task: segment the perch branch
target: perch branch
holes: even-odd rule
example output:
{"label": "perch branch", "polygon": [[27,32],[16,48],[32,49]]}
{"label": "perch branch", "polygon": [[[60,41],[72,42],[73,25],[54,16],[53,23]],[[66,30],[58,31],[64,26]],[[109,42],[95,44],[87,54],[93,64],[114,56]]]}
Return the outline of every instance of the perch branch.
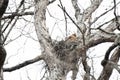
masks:
{"label": "perch branch", "polygon": [[26,61],[15,66],[8,68],[4,68],[3,71],[5,72],[9,72],[17,70],[22,68],[33,63],[37,62],[41,60],[44,60],[44,56],[42,54],[41,56],[37,56],[36,58]]}

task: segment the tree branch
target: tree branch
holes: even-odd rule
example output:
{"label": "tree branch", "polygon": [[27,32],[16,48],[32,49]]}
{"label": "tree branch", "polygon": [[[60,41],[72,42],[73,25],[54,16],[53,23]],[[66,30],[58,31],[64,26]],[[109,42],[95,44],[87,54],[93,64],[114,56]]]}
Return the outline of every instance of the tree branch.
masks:
{"label": "tree branch", "polygon": [[53,1],[49,1],[48,5],[51,4],[57,0],[51,0]]}
{"label": "tree branch", "polygon": [[100,5],[103,0],[93,0],[93,2],[90,6],[90,7],[87,8],[84,12],[84,16],[83,19],[84,17],[83,21],[87,21],[85,20],[88,19],[92,14]]}
{"label": "tree branch", "polygon": [[5,12],[8,5],[9,0],[1,0],[0,3],[0,19],[2,17]]}
{"label": "tree branch", "polygon": [[47,55],[45,56],[50,56],[46,58],[46,62],[48,59],[49,58],[52,56],[53,59],[54,55],[54,51],[53,53],[54,49],[52,44],[52,40],[49,34],[48,29],[46,26],[46,12],[47,6],[49,2],[48,0],[41,0],[36,3],[35,1],[35,12],[34,17],[35,15],[34,20],[35,24],[35,28],[38,39],[41,46],[41,52],[43,52]]}
{"label": "tree branch", "polygon": [[113,62],[117,64],[118,60],[119,61],[120,54],[119,51],[120,53],[120,48],[118,46],[117,49],[116,48],[110,59],[110,62],[107,63],[106,66],[104,66],[100,76],[99,76],[98,80],[109,80],[110,77],[114,68],[115,68],[113,64],[110,63]]}
{"label": "tree branch", "polygon": [[[77,24],[71,17],[64,8],[63,6],[58,5],[63,11],[63,12],[67,13],[66,14],[73,23],[78,29],[81,33],[83,33],[79,26]],[[61,1],[60,0],[60,2],[61,2]],[[61,5],[62,5],[62,4],[61,3]]]}
{"label": "tree branch", "polygon": [[118,18],[116,11],[116,5],[117,7],[116,0],[114,0],[114,4],[115,8],[114,9],[114,13],[116,24],[118,30],[120,30],[120,24]]}
{"label": "tree branch", "polygon": [[[116,7],[114,5],[113,7],[100,15],[93,20],[90,25],[92,25],[94,23],[100,18],[106,14],[111,11]],[[120,4],[120,2],[116,4],[116,5]]]}
{"label": "tree branch", "polygon": [[77,0],[71,0],[73,6],[75,10],[75,16],[77,20],[81,22],[82,18],[82,14],[81,16],[80,14],[81,11],[77,3],[79,1]]}
{"label": "tree branch", "polygon": [[[88,38],[86,38],[87,41],[86,41],[86,45],[89,48],[97,45],[101,43],[104,43],[104,42],[114,42],[115,39],[116,39],[117,35],[116,34],[113,34],[111,35],[111,34],[104,33],[104,32],[98,31],[91,35],[90,35],[90,37],[88,36]],[[105,28],[107,32],[111,32],[112,33],[112,31],[114,31],[114,29],[111,28],[111,27],[113,27],[113,26],[108,26],[107,28]],[[111,29],[110,28],[111,28]]]}
{"label": "tree branch", "polygon": [[42,56],[37,56],[36,58],[26,61],[15,66],[8,68],[4,68],[3,71],[5,72],[9,72],[17,70],[22,68],[26,66],[36,62],[42,60],[44,60],[44,55],[40,55]]}
{"label": "tree branch", "polygon": [[110,56],[111,51],[119,45],[120,45],[120,43],[116,43],[118,44],[114,44],[111,46],[109,48],[105,54],[104,60],[101,62],[102,66],[105,66],[107,63],[109,59],[109,54]]}
{"label": "tree branch", "polygon": [[34,15],[34,12],[30,11],[32,12],[26,12],[22,13],[24,12],[18,13],[14,12],[10,14],[12,15],[5,16],[2,18],[0,19],[2,20],[6,19],[10,19],[16,16],[23,16],[30,15]]}

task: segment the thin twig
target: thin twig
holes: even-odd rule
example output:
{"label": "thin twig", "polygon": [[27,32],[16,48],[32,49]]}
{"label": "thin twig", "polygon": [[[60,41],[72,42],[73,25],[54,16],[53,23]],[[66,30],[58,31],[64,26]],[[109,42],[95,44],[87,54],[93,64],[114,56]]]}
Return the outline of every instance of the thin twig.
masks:
{"label": "thin twig", "polygon": [[[99,16],[95,18],[93,22],[92,21],[90,25],[92,25],[94,23],[100,18],[106,14],[111,11],[116,7],[114,5],[112,8],[107,11],[103,13]],[[118,5],[120,2],[118,3],[116,4]]]}
{"label": "thin twig", "polygon": [[107,34],[111,35],[115,35],[115,33],[111,33],[104,30],[100,28],[98,28],[99,30]]}
{"label": "thin twig", "polygon": [[116,24],[118,30],[120,30],[119,26],[120,28],[120,26],[118,18],[116,11],[116,6],[117,8],[116,4],[116,0],[114,0],[114,7],[115,5],[114,9],[114,13]]}
{"label": "thin twig", "polygon": [[51,4],[57,0],[51,0],[53,1],[49,1],[48,5]]}
{"label": "thin twig", "polygon": [[66,14],[73,23],[78,29],[83,35],[83,33],[82,31],[77,24],[71,17],[63,7],[58,4],[58,5]]}
{"label": "thin twig", "polygon": [[61,6],[64,10],[63,10],[65,21],[65,26],[66,30],[65,28],[66,34],[66,38],[67,36],[67,19],[65,11],[64,12],[65,8],[66,7],[63,7],[61,0],[59,0]]}
{"label": "thin twig", "polygon": [[[12,30],[19,17],[18,15],[15,20],[11,26],[11,27],[3,40],[2,44],[4,44],[6,40],[8,37],[8,36]],[[13,16],[5,28],[2,32],[3,34],[5,32],[9,25],[13,20],[15,16]],[[19,11],[19,10],[24,3],[24,0],[22,0],[20,3],[19,7],[16,9],[16,13],[20,12]],[[22,12],[23,12],[23,11],[22,10]]]}
{"label": "thin twig", "polygon": [[[4,33],[6,29],[7,29],[10,23],[12,22],[15,17],[16,16],[12,16],[10,21],[8,22],[7,26],[3,29],[2,33]],[[24,2],[24,0],[22,0],[20,3],[19,7],[17,8],[14,14],[11,15],[13,15],[19,12],[19,10]]]}
{"label": "thin twig", "polygon": [[[68,36],[67,31],[67,18],[65,12],[64,12],[65,24],[65,25],[66,37]],[[65,8],[64,7],[64,9],[65,9]]]}

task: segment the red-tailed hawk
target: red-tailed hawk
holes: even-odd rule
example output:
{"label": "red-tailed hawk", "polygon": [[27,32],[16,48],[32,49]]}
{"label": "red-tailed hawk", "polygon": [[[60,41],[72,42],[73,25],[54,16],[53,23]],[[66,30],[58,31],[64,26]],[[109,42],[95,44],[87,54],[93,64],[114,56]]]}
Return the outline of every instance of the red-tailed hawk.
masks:
{"label": "red-tailed hawk", "polygon": [[65,40],[68,42],[73,42],[77,40],[77,37],[75,33],[71,35]]}
{"label": "red-tailed hawk", "polygon": [[67,47],[72,50],[73,49],[78,45],[77,38],[76,34],[73,34],[69,36],[65,41]]}

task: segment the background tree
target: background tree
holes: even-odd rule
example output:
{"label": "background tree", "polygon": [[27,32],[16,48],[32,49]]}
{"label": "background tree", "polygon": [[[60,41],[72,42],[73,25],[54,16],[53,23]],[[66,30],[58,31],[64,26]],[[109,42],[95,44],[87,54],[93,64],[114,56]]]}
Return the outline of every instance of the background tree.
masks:
{"label": "background tree", "polygon": [[[3,66],[5,59],[6,55],[6,51],[5,51],[3,43],[4,43],[4,39],[2,39],[3,34],[2,36],[2,31],[1,20],[0,22],[0,80],[3,80]],[[8,5],[8,0],[1,0],[0,3],[0,19],[1,19]]]}
{"label": "background tree", "polygon": [[[95,15],[96,12],[99,12],[99,9],[104,1],[105,0],[89,0],[89,3],[87,8],[82,9],[79,4],[82,1],[78,0],[71,0],[72,7],[74,10],[73,12],[75,13],[74,16],[70,16],[70,13],[66,10],[69,10],[65,7],[68,5],[63,5],[65,1],[57,0],[50,0],[52,1],[46,0],[39,0],[29,1],[20,0],[19,5],[12,9],[15,10],[10,12],[9,12],[12,8],[13,7],[8,7],[8,11],[1,19],[2,23],[2,27],[1,31],[2,33],[3,39],[2,43],[7,46],[13,41],[17,40],[22,36],[29,37],[35,41],[39,42],[41,50],[41,54],[40,54],[36,57],[33,59],[25,61],[15,66],[14,66],[7,68],[3,68],[4,72],[9,72],[17,70],[35,62],[40,61],[42,61],[46,64],[44,65],[45,71],[43,77],[40,79],[51,80],[66,80],[66,77],[71,70],[72,72],[72,80],[75,80],[77,75],[79,71],[79,69],[83,68],[84,72],[82,79],[85,80],[109,80],[114,68],[118,71],[118,74],[120,72],[118,64],[117,64],[119,60],[119,45],[120,35],[116,33],[115,34],[115,30],[119,30],[119,19],[120,19],[117,13],[117,8],[119,8],[119,1],[117,2],[114,0],[109,4],[110,6],[113,2],[113,6],[108,9],[105,9],[102,14],[97,15],[97,18]],[[51,15],[49,11],[51,5],[55,5],[55,3],[57,3],[56,7],[57,7],[63,12],[63,16],[65,24],[65,36],[63,40],[54,40],[50,34],[49,29],[51,25],[46,25],[48,17],[45,17],[49,14],[52,18],[56,19],[58,19]],[[97,45],[106,42],[111,42],[113,43],[106,52],[103,60],[101,60],[101,65],[102,63],[103,69],[100,75],[96,75],[98,76],[98,78],[93,74],[91,72],[93,68],[94,70],[94,66],[90,66],[88,61],[89,57],[87,53],[91,47],[93,47]],[[36,33],[37,35],[37,40],[33,37],[31,37],[31,34],[27,27],[26,31],[26,26],[27,22],[34,24]],[[74,27],[78,28],[75,34],[69,36],[68,33],[68,27],[69,22],[72,22],[73,27]],[[96,23],[103,17],[106,17],[104,18],[109,20],[106,21],[101,22],[103,23]],[[31,20],[29,16],[27,18],[27,15],[32,15],[34,14],[34,22],[29,20]],[[9,38],[13,34],[11,33],[13,32],[15,31],[15,32],[17,36],[13,39]],[[113,12],[111,14],[115,17],[108,19],[110,18],[105,16],[111,12]],[[114,48],[116,48],[110,57],[109,56],[111,52]],[[20,26],[20,23],[16,21],[21,21],[22,25],[21,24],[22,27],[18,27],[19,24]],[[24,28],[23,27],[22,29],[24,22],[25,23]],[[80,67],[81,64],[84,67]],[[95,55],[100,54],[99,52]],[[34,8],[34,13],[33,11],[33,6]],[[19,30],[20,34],[19,32],[15,30]],[[4,9],[2,8],[1,12]],[[9,58],[5,58],[8,59],[9,61]],[[6,54],[9,55],[9,53]],[[29,18],[28,20],[26,19]],[[7,59],[6,62],[7,64]],[[28,78],[29,80],[29,75]]]}

